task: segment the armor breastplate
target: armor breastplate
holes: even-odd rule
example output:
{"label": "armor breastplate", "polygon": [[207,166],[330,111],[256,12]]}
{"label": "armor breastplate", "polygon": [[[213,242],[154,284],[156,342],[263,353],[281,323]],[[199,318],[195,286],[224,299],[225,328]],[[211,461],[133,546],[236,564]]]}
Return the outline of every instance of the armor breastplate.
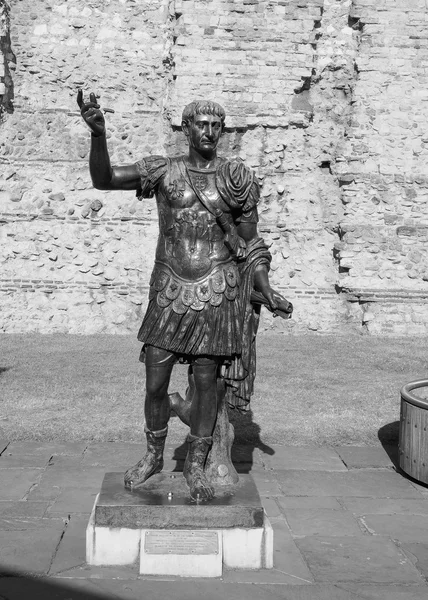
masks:
{"label": "armor breastplate", "polygon": [[[217,265],[231,261],[230,252],[224,244],[224,234],[213,215],[201,204],[193,190],[186,181],[176,164],[172,163],[170,168],[158,190],[159,237],[156,255],[156,261],[168,266],[178,277],[188,281],[195,281],[209,274]],[[218,207],[225,211],[229,210],[220,197],[215,185],[215,170],[209,171],[202,171],[191,169],[193,185],[200,187],[210,199],[213,205]]]}

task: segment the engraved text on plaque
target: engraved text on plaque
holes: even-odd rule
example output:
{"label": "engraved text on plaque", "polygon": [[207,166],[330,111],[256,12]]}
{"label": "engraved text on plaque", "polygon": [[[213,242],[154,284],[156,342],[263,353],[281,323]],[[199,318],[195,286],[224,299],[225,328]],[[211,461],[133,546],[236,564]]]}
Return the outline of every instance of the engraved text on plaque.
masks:
{"label": "engraved text on plaque", "polygon": [[180,530],[152,530],[145,532],[144,551],[148,554],[193,554],[200,555],[217,554],[219,550],[218,545],[218,534],[216,531]]}

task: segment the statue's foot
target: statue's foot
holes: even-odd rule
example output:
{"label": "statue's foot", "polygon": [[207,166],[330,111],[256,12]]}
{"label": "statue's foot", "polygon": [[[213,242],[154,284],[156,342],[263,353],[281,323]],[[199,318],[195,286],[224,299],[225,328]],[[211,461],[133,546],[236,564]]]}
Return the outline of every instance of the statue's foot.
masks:
{"label": "statue's foot", "polygon": [[195,500],[211,500],[214,496],[214,489],[210,483],[208,478],[204,471],[204,467],[209,450],[212,444],[212,437],[199,437],[189,434],[187,438],[189,445],[188,452],[183,470],[183,474],[190,489],[191,498]]}
{"label": "statue's foot", "polygon": [[190,495],[192,499],[199,501],[210,500],[214,498],[215,493],[213,488],[205,474],[201,469],[195,468],[194,470],[190,469],[185,476],[188,485],[190,489]]}
{"label": "statue's foot", "polygon": [[162,470],[164,465],[163,454],[168,428],[168,425],[163,430],[152,431],[145,427],[145,431],[147,440],[147,451],[145,455],[137,464],[126,471],[124,478],[125,487],[132,489],[145,482],[148,478]]}
{"label": "statue's foot", "polygon": [[154,454],[148,451],[144,457],[134,466],[127,470],[124,476],[124,483],[126,488],[132,489],[139,485],[140,485],[153,475],[162,471],[164,465],[164,461],[162,457],[158,457]]}

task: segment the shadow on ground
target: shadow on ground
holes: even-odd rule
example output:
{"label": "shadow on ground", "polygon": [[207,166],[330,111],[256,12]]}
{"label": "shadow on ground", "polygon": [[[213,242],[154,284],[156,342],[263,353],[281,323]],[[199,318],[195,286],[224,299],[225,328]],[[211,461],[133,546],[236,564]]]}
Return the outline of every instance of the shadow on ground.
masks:
{"label": "shadow on ground", "polygon": [[382,426],[378,431],[378,438],[384,449],[397,471],[401,471],[399,464],[399,453],[398,449],[399,439],[399,421],[395,421]]}
{"label": "shadow on ground", "polygon": [[0,565],[0,600],[107,600],[112,597],[98,592],[89,591],[90,583],[85,582],[80,590],[73,585],[64,584],[56,580],[54,581],[50,579],[30,576],[18,571],[8,569]]}

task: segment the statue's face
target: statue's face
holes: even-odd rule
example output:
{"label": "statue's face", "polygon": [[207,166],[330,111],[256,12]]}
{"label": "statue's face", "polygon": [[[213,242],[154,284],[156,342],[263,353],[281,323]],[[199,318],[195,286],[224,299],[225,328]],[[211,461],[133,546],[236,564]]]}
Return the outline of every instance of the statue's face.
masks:
{"label": "statue's face", "polygon": [[222,133],[222,126],[221,119],[215,115],[196,114],[193,119],[187,123],[183,122],[183,131],[188,139],[189,145],[199,152],[203,154],[211,152],[216,149],[217,146]]}

